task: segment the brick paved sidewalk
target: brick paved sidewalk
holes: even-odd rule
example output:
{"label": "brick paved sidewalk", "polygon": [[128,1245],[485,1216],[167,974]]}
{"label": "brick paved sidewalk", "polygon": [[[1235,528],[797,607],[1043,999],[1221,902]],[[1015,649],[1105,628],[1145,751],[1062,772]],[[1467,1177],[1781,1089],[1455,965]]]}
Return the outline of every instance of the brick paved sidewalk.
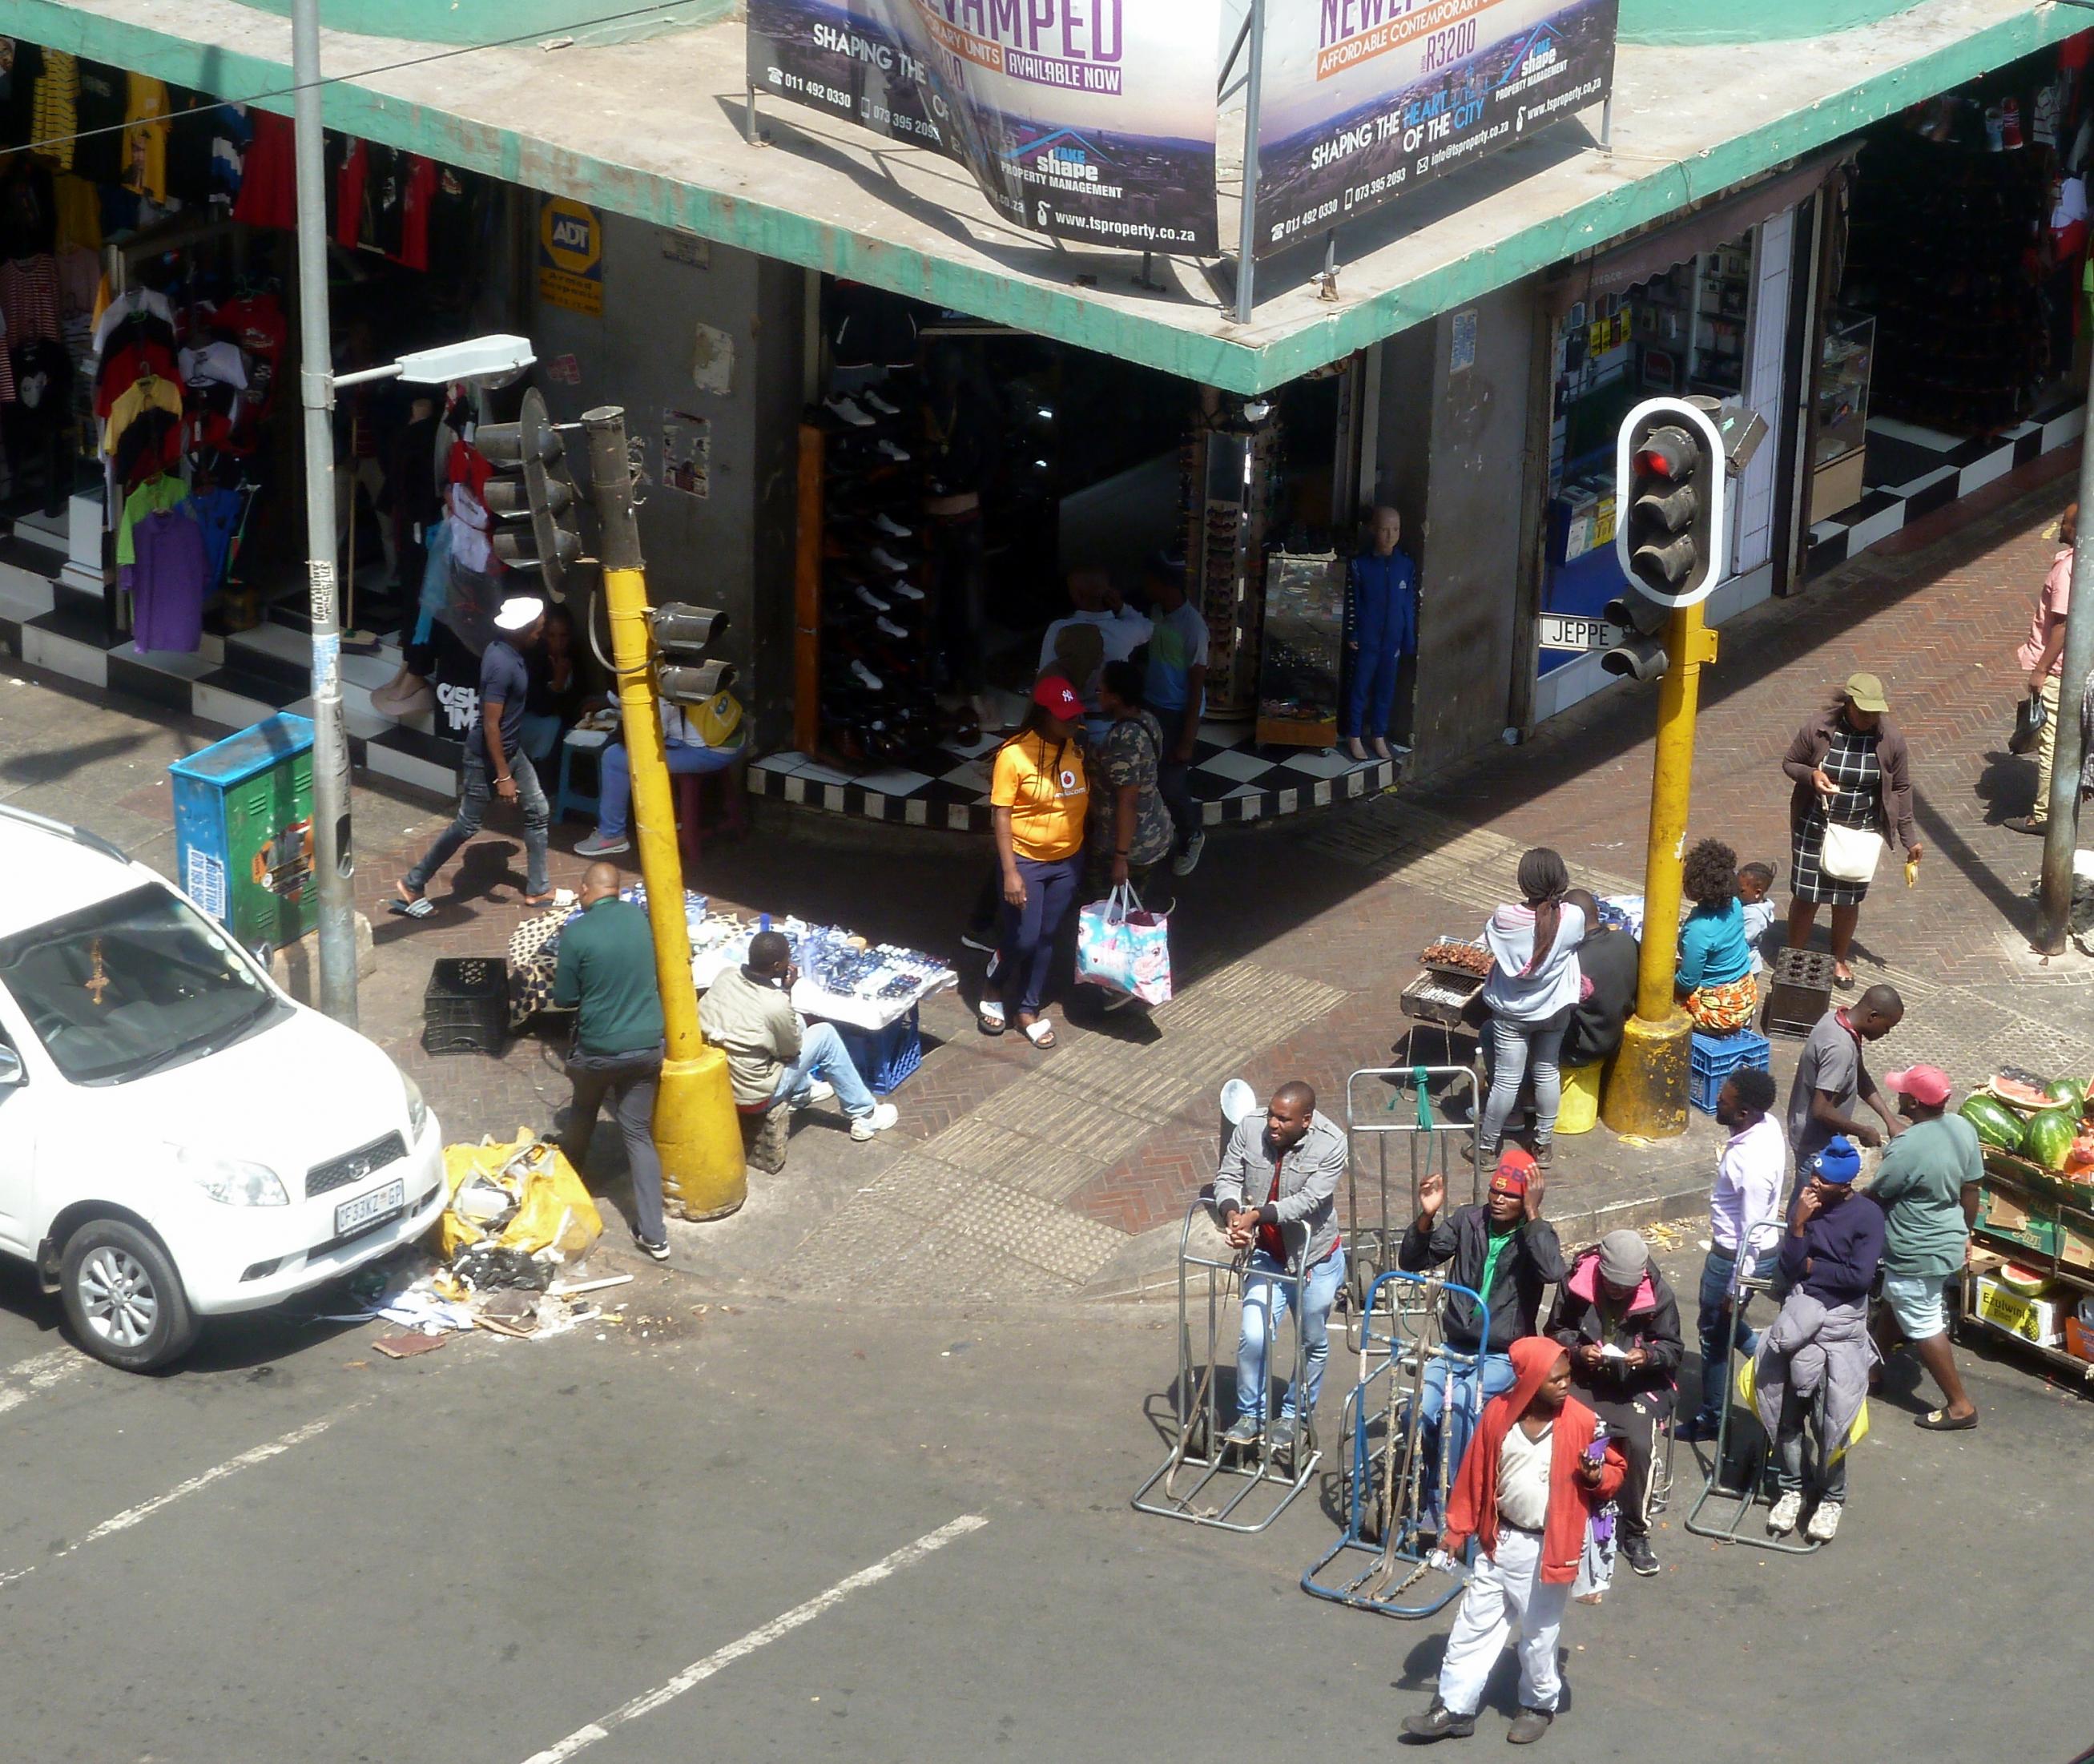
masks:
{"label": "brick paved sidewalk", "polygon": [[[1339,1114],[1349,1071],[1388,1064],[1405,1028],[1395,1002],[1423,944],[1444,931],[1471,932],[1506,892],[1524,846],[1549,842],[1600,892],[1640,886],[1654,694],[1619,689],[1428,788],[1311,819],[1215,833],[1173,921],[1180,996],[1167,1007],[1103,1018],[1084,989],[1056,1006],[1062,1045],[1050,1054],[973,1029],[979,958],[962,963],[962,988],[926,1006],[927,1059],[896,1097],[902,1123],[871,1146],[849,1142],[840,1117],[815,1109],[799,1119],[784,1173],[752,1178],[750,1203],[731,1221],[674,1228],[680,1264],[712,1284],[833,1301],[1102,1295],[1150,1286],[1171,1267],[1177,1220],[1215,1163],[1219,1084],[1242,1075],[1262,1094],[1285,1078],[1307,1077]],[[1889,867],[1864,910],[1857,958],[1905,990],[1909,1017],[1876,1059],[1933,1058],[1962,1077],[2007,1060],[2055,1072],[2094,1071],[2094,1010],[2083,957],[2041,967],[2025,951],[2038,844],[1996,824],[2027,806],[2034,764],[2004,754],[2016,682],[2011,659],[2051,553],[2044,531],[2069,492],[2051,481],[1996,486],[1994,510],[1892,558],[1874,553],[1818,583],[1801,602],[1769,604],[1731,623],[1705,689],[1692,823],[1786,871],[1786,741],[1812,705],[1856,666],[1882,673],[1913,745],[1926,860],[1914,891]],[[545,1125],[567,1092],[553,1038],[527,1034],[501,1058],[426,1056],[418,1045],[421,993],[437,955],[501,953],[523,910],[520,840],[500,823],[433,888],[438,913],[419,923],[384,916],[382,896],[448,815],[437,803],[358,789],[358,903],[373,919],[379,973],[363,984],[363,1027],[417,1077],[454,1136]],[[723,904],[833,920],[907,945],[951,953],[988,854],[982,842],[846,822],[767,806],[749,840],[707,842],[702,887]],[[0,683],[0,798],[85,822],[165,869],[172,862],[164,764],[208,734],[4,664]],[[1562,1143],[1549,1208],[1578,1237],[1613,1221],[1699,1210],[1718,1138],[1698,1115],[1687,1136],[1653,1147],[1625,1145],[1602,1129]],[[598,1132],[590,1177],[623,1206],[615,1136]],[[558,830],[554,882],[578,881],[572,824]],[[1408,1164],[1392,1146],[1395,1210],[1407,1206]],[[1795,1045],[1777,1042],[1776,1071],[1785,1084]],[[1375,1158],[1355,1158],[1371,1193]]]}

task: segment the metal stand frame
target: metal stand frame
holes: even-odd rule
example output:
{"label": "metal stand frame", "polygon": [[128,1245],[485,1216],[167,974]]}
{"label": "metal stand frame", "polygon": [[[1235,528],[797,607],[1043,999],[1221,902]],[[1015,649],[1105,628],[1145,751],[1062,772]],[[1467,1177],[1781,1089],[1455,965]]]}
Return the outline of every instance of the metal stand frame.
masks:
{"label": "metal stand frame", "polygon": [[[1479,1293],[1434,1275],[1418,1275],[1392,1270],[1379,1275],[1370,1288],[1362,1334],[1360,1379],[1346,1404],[1349,1453],[1345,1483],[1345,1520],[1340,1540],[1301,1576],[1301,1588],[1314,1597],[1397,1618],[1427,1618],[1441,1610],[1462,1590],[1462,1578],[1453,1576],[1423,1602],[1405,1604],[1401,1597],[1432,1571],[1418,1545],[1423,1466],[1421,1455],[1425,1367],[1434,1358],[1448,1364],[1447,1402],[1468,1400],[1456,1382],[1476,1374],[1488,1351],[1488,1316]],[[1484,1332],[1475,1354],[1449,1349],[1440,1337],[1445,1298],[1449,1293],[1466,1297],[1477,1305]],[[1438,1486],[1443,1503],[1451,1492],[1453,1430],[1443,1410],[1438,1441]],[[1351,1579],[1318,1578],[1349,1551],[1367,1554],[1369,1564]],[[1386,1288],[1388,1333],[1377,1336],[1371,1324],[1380,1314]],[[1381,1428],[1378,1441],[1369,1418],[1376,1406]]]}
{"label": "metal stand frame", "polygon": [[[1349,1150],[1346,1175],[1346,1227],[1349,1251],[1348,1290],[1353,1303],[1348,1324],[1348,1347],[1364,1352],[1366,1319],[1377,1278],[1393,1265],[1403,1232],[1416,1213],[1419,1185],[1425,1175],[1436,1172],[1445,1177],[1449,1206],[1455,1204],[1457,1149],[1473,1149],[1484,1094],[1480,1075],[1474,1066],[1361,1068],[1349,1074],[1346,1087],[1346,1120]],[[1388,1148],[1391,1136],[1406,1136],[1410,1141],[1410,1182],[1407,1210],[1393,1219],[1390,1210]],[[1362,1209],[1358,1160],[1362,1138],[1371,1139],[1375,1145],[1376,1165],[1369,1212]],[[1466,1084],[1470,1117],[1467,1122],[1447,1119],[1436,1112],[1430,1092],[1442,1081],[1447,1087],[1439,1108]],[[1471,1159],[1466,1162],[1471,1202],[1479,1200],[1488,1177]],[[1362,1080],[1395,1084],[1385,1100],[1362,1095]],[[1392,1118],[1402,1114],[1407,1086],[1410,1106],[1408,1120]]]}
{"label": "metal stand frame", "polygon": [[[1771,1454],[1772,1441],[1762,1427],[1758,1443],[1741,1462],[1745,1472],[1736,1484],[1722,1480],[1734,1403],[1736,1331],[1753,1294],[1768,1290],[1768,1282],[1757,1277],[1741,1280],[1735,1277],[1731,1293],[1731,1317],[1724,1365],[1723,1399],[1718,1431],[1703,1491],[1683,1522],[1686,1532],[1725,1543],[1750,1545],[1783,1553],[1808,1555],[1823,1547],[1820,1540],[1792,1541],[1766,1533],[1763,1524],[1759,1535],[1741,1534],[1740,1527],[1761,1501],[1762,1484]],[[1736,1503],[1727,1523],[1701,1522],[1701,1514],[1710,1501],[1720,1497]]]}
{"label": "metal stand frame", "polygon": [[[1257,1274],[1253,1279],[1287,1287],[1294,1327],[1293,1391],[1297,1400],[1292,1426],[1275,1438],[1268,1384],[1274,1347],[1270,1327],[1267,1337],[1268,1387],[1259,1406],[1259,1436],[1254,1445],[1240,1450],[1221,1444],[1231,1419],[1223,1414],[1217,1371],[1222,1365],[1223,1320],[1238,1319],[1253,1250],[1248,1249],[1226,1259],[1196,1252],[1192,1239],[1196,1219],[1219,1225],[1210,1193],[1203,1193],[1189,1206],[1181,1230],[1178,1273],[1178,1374],[1175,1395],[1173,1445],[1163,1464],[1137,1488],[1131,1505],[1138,1511],[1243,1533],[1265,1531],[1306,1487],[1321,1464],[1311,1417],[1301,1399],[1307,1384],[1306,1345],[1300,1324],[1308,1274],[1298,1261],[1284,1275]],[[1207,1313],[1205,1365],[1195,1371],[1192,1333],[1196,1269],[1201,1278]],[[1219,1504],[1201,1504],[1218,1478],[1239,1483],[1232,1493],[1218,1488]],[[1292,1473],[1282,1475],[1271,1462],[1274,1445],[1288,1447]],[[1249,1521],[1236,1515],[1262,1489],[1266,1496],[1251,1510],[1263,1515]],[[1189,1487],[1180,1488],[1180,1478],[1188,1471],[1199,1473]],[[1234,1364],[1233,1343],[1227,1362]]]}

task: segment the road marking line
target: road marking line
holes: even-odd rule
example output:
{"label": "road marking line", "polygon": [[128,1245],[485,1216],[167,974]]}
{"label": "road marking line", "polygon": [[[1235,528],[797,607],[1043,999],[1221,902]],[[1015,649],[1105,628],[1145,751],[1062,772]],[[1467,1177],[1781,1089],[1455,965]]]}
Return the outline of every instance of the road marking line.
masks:
{"label": "road marking line", "polygon": [[72,1349],[63,1349],[36,1357],[0,1371],[0,1378],[25,1381],[0,1389],[0,1414],[3,1414],[78,1373],[85,1363],[84,1356]]}
{"label": "road marking line", "polygon": [[526,1764],[560,1764],[610,1734],[610,1730],[660,1708],[732,1663],[817,1618],[853,1593],[885,1579],[988,1523],[984,1516],[963,1515],[911,1543],[684,1669],[660,1687],[635,1699],[598,1721],[589,1724],[526,1761]]}
{"label": "road marking line", "polygon": [[44,1562],[0,1572],[0,1588],[25,1579],[40,1566],[64,1558],[104,1538],[133,1527],[160,1510],[242,1470],[270,1460],[318,1436],[364,1403],[360,1401],[234,1457],[186,1480],[160,1495],[103,1521],[79,1539],[53,1552]]}

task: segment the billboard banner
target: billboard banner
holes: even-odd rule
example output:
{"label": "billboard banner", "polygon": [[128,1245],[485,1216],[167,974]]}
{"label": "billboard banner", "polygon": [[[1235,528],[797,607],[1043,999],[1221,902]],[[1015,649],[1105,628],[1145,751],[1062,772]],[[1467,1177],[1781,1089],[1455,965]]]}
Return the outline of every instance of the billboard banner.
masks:
{"label": "billboard banner", "polygon": [[967,166],[989,199],[1008,219],[1035,232],[1106,245],[1212,256],[1219,250],[1215,189],[1216,69],[1221,0],[747,0],[748,76],[758,93],[810,105],[893,137],[937,146]]}
{"label": "billboard banner", "polygon": [[1267,18],[1261,117],[1255,255],[1262,258],[1313,237],[1605,98],[1613,75],[1618,0],[1303,0],[1271,6]]}

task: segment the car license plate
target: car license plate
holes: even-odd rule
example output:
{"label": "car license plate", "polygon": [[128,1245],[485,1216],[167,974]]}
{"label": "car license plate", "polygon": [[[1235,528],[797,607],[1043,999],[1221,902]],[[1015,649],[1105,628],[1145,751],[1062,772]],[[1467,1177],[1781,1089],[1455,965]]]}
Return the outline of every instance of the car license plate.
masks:
{"label": "car license plate", "polygon": [[337,1236],[404,1210],[405,1197],[404,1179],[397,1179],[376,1190],[340,1204],[335,1212],[335,1228]]}

